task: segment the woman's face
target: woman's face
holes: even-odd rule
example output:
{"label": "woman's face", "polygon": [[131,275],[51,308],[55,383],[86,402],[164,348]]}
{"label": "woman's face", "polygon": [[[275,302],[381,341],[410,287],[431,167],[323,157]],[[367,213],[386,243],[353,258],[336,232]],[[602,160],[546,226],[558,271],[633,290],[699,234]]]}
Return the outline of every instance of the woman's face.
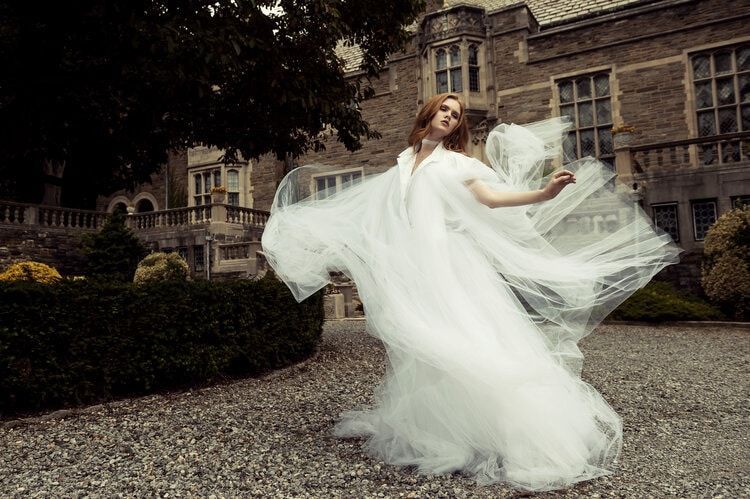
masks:
{"label": "woman's face", "polygon": [[430,131],[426,138],[432,140],[441,140],[455,129],[459,121],[461,114],[461,110],[458,100],[451,98],[446,98],[442,103],[437,113],[432,118],[430,122]]}

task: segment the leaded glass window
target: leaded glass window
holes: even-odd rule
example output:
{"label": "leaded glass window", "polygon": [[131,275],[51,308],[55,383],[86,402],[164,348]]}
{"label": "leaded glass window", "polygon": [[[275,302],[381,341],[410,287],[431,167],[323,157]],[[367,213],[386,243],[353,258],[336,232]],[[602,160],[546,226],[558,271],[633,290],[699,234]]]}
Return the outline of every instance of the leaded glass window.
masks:
{"label": "leaded glass window", "polygon": [[478,46],[473,44],[468,47],[468,60],[469,82],[469,90],[472,92],[480,92],[479,79]]}
{"label": "leaded glass window", "polygon": [[594,156],[614,169],[614,150],[611,132],[612,124],[612,107],[610,91],[609,74],[605,73],[601,73],[593,75],[582,76],[558,82],[560,115],[568,117],[574,125],[563,144],[566,163],[581,157]]}
{"label": "leaded glass window", "polygon": [[461,50],[458,45],[454,45],[446,49],[439,49],[435,52],[436,82],[436,88],[438,93],[453,92],[461,92],[463,88],[462,81],[462,63]]}
{"label": "leaded glass window", "polygon": [[[707,52],[695,55],[691,58],[691,70],[693,83],[697,130],[700,137],[750,131],[750,44],[732,48],[724,48],[711,52]],[[699,145],[702,164],[736,162],[750,157],[747,150],[750,145],[749,141],[731,140],[715,144]]]}
{"label": "leaded glass window", "polygon": [[435,50],[434,55],[435,80],[437,93],[453,92],[458,93],[464,90],[463,74],[468,73],[469,92],[480,92],[480,66],[479,47],[475,42],[467,46],[456,44]]}
{"label": "leaded glass window", "polygon": [[717,209],[716,200],[701,200],[691,202],[694,231],[694,237],[696,241],[700,241],[704,240],[709,228],[713,225],[717,218]]}
{"label": "leaded glass window", "polygon": [[666,203],[664,204],[652,205],[653,213],[653,218],[655,225],[665,231],[675,242],[679,242],[678,206],[677,203]]}

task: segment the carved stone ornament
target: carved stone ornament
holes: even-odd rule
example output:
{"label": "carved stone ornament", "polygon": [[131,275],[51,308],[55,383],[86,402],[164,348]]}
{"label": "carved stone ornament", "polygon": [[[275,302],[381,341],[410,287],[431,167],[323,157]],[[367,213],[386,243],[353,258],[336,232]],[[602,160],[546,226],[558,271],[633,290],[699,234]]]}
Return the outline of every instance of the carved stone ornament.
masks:
{"label": "carved stone ornament", "polygon": [[496,123],[496,119],[484,119],[471,129],[472,143],[477,146],[480,142],[485,144],[489,133],[494,127]]}
{"label": "carved stone ornament", "polygon": [[484,35],[485,31],[484,13],[483,9],[478,9],[465,6],[461,6],[451,10],[437,13],[427,16],[424,23],[423,36],[423,43],[430,43],[435,41],[449,38],[460,35],[467,34]]}

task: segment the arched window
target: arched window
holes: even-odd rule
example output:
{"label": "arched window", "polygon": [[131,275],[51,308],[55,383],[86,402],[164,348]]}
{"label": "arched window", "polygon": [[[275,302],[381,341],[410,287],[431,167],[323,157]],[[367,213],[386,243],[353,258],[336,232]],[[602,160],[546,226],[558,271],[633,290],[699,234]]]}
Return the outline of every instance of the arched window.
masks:
{"label": "arched window", "polygon": [[479,67],[479,48],[476,43],[472,43],[468,47],[463,49],[458,43],[446,48],[440,48],[435,51],[435,77],[437,93],[452,92],[462,92],[464,88],[463,73],[468,72],[469,91],[474,92],[480,92]]}

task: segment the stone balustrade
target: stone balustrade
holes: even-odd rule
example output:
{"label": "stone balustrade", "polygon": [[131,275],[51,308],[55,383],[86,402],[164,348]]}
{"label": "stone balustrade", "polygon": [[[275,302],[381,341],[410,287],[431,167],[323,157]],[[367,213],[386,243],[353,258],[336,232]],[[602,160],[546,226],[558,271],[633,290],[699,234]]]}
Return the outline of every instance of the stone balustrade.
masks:
{"label": "stone balustrade", "polygon": [[705,137],[635,146],[628,146],[630,164],[635,173],[646,173],[654,171],[666,171],[724,165],[750,161],[750,131]]}
{"label": "stone balustrade", "polygon": [[187,226],[210,223],[212,219],[211,214],[211,205],[202,205],[198,206],[163,210],[151,212],[135,213],[128,216],[128,225],[133,229],[137,230],[161,228]]}
{"label": "stone balustrade", "polygon": [[264,227],[267,221],[269,216],[268,212],[238,206],[226,205],[226,223],[237,223],[245,225],[250,225]]}
{"label": "stone balustrade", "polygon": [[0,201],[0,224],[37,226],[50,228],[81,229],[100,229],[109,214],[103,212],[30,204]]}

